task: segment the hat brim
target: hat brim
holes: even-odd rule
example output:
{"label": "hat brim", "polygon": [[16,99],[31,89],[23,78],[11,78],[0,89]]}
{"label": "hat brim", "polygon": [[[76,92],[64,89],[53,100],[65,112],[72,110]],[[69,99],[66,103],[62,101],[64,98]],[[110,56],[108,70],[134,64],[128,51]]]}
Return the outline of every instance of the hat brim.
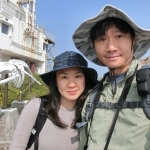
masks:
{"label": "hat brim", "polygon": [[[71,67],[66,67],[60,68],[63,69],[74,67],[77,67],[83,69],[83,70],[85,74],[85,77],[86,75],[88,79],[90,84],[89,87],[91,89],[97,84],[98,80],[97,81],[98,76],[96,70],[92,68],[81,67],[75,66],[69,66]],[[53,70],[47,73],[43,74],[40,75],[41,78],[46,85],[49,86],[50,82],[53,80],[52,75],[53,73],[59,70],[61,69],[54,69],[56,70]]]}
{"label": "hat brim", "polygon": [[134,52],[134,57],[138,59],[142,57],[148,50],[150,47],[150,31],[148,30],[143,29],[137,26],[124,12],[119,9],[109,5],[108,5],[104,7],[100,13],[96,16],[83,22],[77,29],[74,33],[73,36],[73,41],[77,49],[89,60],[96,64],[101,66],[105,66],[97,57],[91,40],[90,37],[90,31],[95,24],[102,20],[106,18],[112,17],[119,18],[125,21],[130,25],[131,25],[134,30],[135,34],[135,38],[136,42],[133,48]]}

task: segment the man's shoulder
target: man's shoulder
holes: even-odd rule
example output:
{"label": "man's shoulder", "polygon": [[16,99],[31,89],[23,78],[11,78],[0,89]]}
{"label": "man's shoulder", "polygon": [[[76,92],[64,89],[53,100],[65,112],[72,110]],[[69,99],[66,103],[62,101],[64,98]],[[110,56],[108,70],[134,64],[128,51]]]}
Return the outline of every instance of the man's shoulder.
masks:
{"label": "man's shoulder", "polygon": [[99,85],[101,81],[96,82],[98,83],[93,87],[94,88],[90,90],[89,95],[93,94],[93,93],[97,92],[98,88]]}

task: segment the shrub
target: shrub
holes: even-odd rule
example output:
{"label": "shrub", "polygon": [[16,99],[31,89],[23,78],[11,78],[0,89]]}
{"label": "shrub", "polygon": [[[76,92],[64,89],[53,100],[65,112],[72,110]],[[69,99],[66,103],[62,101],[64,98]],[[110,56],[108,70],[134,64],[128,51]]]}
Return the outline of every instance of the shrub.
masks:
{"label": "shrub", "polygon": [[[40,86],[39,84],[35,82],[32,85],[30,79],[28,76],[25,76],[25,79],[23,84],[21,88],[19,89],[15,88],[13,85],[13,83],[9,83],[8,86],[8,95],[7,104],[7,108],[11,106],[11,102],[15,100],[29,100],[35,97],[37,97],[47,94],[49,92],[47,87],[43,82],[39,76],[40,75],[34,74],[33,75],[41,84]],[[4,106],[4,93],[5,87],[4,85],[0,85],[0,108],[3,108]],[[22,90],[22,95],[21,93]]]}

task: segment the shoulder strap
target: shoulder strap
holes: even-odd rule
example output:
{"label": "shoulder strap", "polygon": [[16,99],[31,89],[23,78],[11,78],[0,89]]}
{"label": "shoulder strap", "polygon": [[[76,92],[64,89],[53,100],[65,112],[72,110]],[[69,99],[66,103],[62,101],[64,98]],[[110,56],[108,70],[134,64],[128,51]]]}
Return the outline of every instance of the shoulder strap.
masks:
{"label": "shoulder strap", "polygon": [[150,119],[150,65],[145,65],[141,67],[142,68],[138,70],[136,75],[137,87],[137,91],[139,96],[141,96],[141,101],[146,104],[148,105],[145,107],[143,107],[143,110],[147,118]]}
{"label": "shoulder strap", "polygon": [[127,79],[124,87],[120,97],[118,101],[118,108],[115,115],[114,119],[112,123],[112,126],[111,126],[109,134],[106,142],[104,150],[107,150],[111,137],[116,123],[120,110],[121,110],[124,103],[128,94],[129,90],[131,86],[131,84],[137,71],[138,65],[137,65],[134,72],[132,76],[131,76]]}
{"label": "shoulder strap", "polygon": [[93,118],[95,109],[96,109],[96,106],[98,102],[101,95],[101,93],[103,89],[103,83],[105,80],[108,74],[109,73],[106,73],[103,78],[92,92],[90,98],[89,96],[89,100],[87,104],[86,103],[86,108],[85,108],[86,110],[84,120],[86,120],[86,123],[91,119],[89,127],[89,130],[87,134],[87,138],[84,148],[84,150],[87,150],[89,137],[90,130],[92,123]]}
{"label": "shoulder strap", "polygon": [[38,114],[36,120],[35,124],[31,132],[31,133],[27,146],[26,150],[30,148],[36,139],[38,138],[39,134],[43,127],[46,121],[47,117],[44,110],[43,109],[44,102],[48,101],[44,98],[41,98],[41,102]]}
{"label": "shoulder strap", "polygon": [[82,119],[82,122],[80,122],[76,123],[76,127],[79,129],[86,125],[87,124],[89,119],[91,118],[93,109],[93,104],[94,98],[98,89],[99,85],[98,83],[88,94],[87,97],[89,96],[89,99],[87,103],[86,104],[85,108],[85,112]]}
{"label": "shoulder strap", "polygon": [[89,99],[86,104],[85,108],[85,112],[83,117],[83,121],[81,122],[76,123],[76,127],[79,129],[87,124],[88,122],[92,117],[94,111],[96,107],[95,107],[97,103],[99,100],[100,95],[103,88],[103,82],[106,78],[108,74],[109,73],[106,73],[101,81],[99,81],[97,85],[93,88],[89,94]]}
{"label": "shoulder strap", "polygon": [[[118,107],[116,114],[112,125],[111,128],[108,138],[106,143],[105,148],[104,150],[107,150],[111,137],[112,133],[114,129],[115,124],[117,120],[117,118],[119,114],[119,112],[123,106],[128,92],[130,88],[131,84],[132,81],[136,73],[137,67],[137,65],[135,71],[133,74],[126,82],[126,83],[121,95],[117,104],[117,109]],[[87,122],[90,118],[91,120],[90,125],[89,129],[90,128],[92,123],[94,112],[95,109],[99,107],[96,106],[98,106],[100,102],[99,101],[100,95],[101,97],[101,92],[103,89],[103,82],[105,79],[107,75],[106,73],[103,79],[99,85],[100,85],[97,89],[97,90],[96,94],[94,98],[92,97],[93,100],[91,104],[90,102],[90,106],[88,102],[86,107],[88,107],[92,111],[91,115],[89,115]],[[87,149],[88,145],[89,132],[88,132],[86,144],[84,148],[85,149]],[[110,108],[110,104],[109,106],[110,103],[108,103],[108,107],[107,108]],[[103,107],[106,108],[105,106]],[[91,101],[90,99],[89,101]],[[91,100],[91,97],[90,98]]]}

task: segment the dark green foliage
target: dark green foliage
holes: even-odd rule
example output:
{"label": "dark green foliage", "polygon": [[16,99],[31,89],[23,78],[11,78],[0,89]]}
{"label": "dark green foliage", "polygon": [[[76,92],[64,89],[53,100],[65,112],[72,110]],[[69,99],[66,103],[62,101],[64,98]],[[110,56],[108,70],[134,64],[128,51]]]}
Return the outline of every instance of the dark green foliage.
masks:
{"label": "dark green foliage", "polygon": [[[30,82],[30,78],[27,76],[26,76],[23,84],[21,88],[19,89],[15,88],[13,85],[13,83],[9,83],[8,88],[8,96],[7,107],[8,109],[11,105],[11,102],[15,100],[29,100],[35,97],[37,97],[47,94],[49,92],[47,87],[43,82],[39,76],[40,75],[34,74],[33,75],[41,84],[40,86],[39,84],[35,82],[29,86]],[[0,108],[4,108],[4,91],[5,87],[4,85],[0,85]],[[22,91],[22,94],[20,94],[20,91]]]}

